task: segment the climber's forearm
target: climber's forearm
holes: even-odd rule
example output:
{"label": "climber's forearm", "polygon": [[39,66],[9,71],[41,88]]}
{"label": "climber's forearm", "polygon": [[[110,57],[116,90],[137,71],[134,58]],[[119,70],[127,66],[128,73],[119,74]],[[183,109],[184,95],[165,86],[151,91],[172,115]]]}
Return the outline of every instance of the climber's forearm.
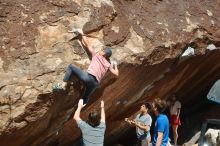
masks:
{"label": "climber's forearm", "polygon": [[119,71],[117,67],[117,65],[115,68],[111,68],[109,69],[111,73],[115,75],[115,76],[119,76]]}
{"label": "climber's forearm", "polygon": [[91,45],[90,43],[85,35],[82,35],[80,40],[81,42],[85,47],[91,55],[95,54],[94,50]]}

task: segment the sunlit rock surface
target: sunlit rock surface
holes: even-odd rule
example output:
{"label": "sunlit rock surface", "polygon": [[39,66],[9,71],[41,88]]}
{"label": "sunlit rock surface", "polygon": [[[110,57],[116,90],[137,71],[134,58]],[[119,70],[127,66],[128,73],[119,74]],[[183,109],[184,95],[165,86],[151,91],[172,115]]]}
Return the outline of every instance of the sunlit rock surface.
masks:
{"label": "sunlit rock surface", "polygon": [[[133,116],[139,109],[139,105],[156,97],[167,99],[175,91],[183,105],[182,114],[182,127],[181,134],[183,142],[193,136],[194,130],[200,127],[203,119],[211,117],[218,118],[220,114],[218,106],[206,100],[206,95],[211,86],[220,76],[220,53],[219,49],[220,43],[220,4],[219,0],[209,1],[198,0],[194,1],[178,0],[151,0],[147,1],[141,0],[51,0],[0,0],[0,128],[0,145],[5,146],[45,146],[62,146],[75,145],[80,137],[80,132],[75,123],[70,117],[75,110],[76,104],[82,93],[83,85],[73,77],[74,85],[66,92],[54,93],[50,90],[52,85],[62,80],[67,65],[71,63],[84,69],[88,68],[89,60],[86,54],[72,34],[67,32],[73,28],[82,28],[84,32],[91,34],[89,40],[96,51],[105,46],[111,46],[113,51],[113,59],[119,63],[120,76],[116,78],[108,74],[90,100],[82,115],[84,119],[90,110],[99,107],[100,100],[104,100],[106,104],[107,128],[105,141],[106,145],[112,145],[118,143],[129,145],[128,137],[131,130],[129,126],[123,122],[123,118]],[[188,47],[194,48],[194,55],[180,57]],[[215,48],[210,50],[210,46],[214,44]],[[191,123],[195,120],[201,122]]]}

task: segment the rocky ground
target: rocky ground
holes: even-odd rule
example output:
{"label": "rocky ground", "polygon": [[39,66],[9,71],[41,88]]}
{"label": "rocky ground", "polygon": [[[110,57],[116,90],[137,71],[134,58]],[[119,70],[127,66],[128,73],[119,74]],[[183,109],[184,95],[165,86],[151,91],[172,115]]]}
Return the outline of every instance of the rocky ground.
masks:
{"label": "rocky ground", "polygon": [[[83,85],[73,77],[74,84],[67,92],[53,93],[50,87],[55,83],[61,81],[67,65],[71,63],[86,69],[89,63],[88,57],[72,34],[67,31],[73,28],[82,28],[84,32],[93,36],[88,39],[97,51],[104,46],[111,46],[113,50],[113,59],[119,63],[120,76],[116,78],[108,74],[97,91],[93,94],[89,103],[82,114],[84,118],[90,109],[98,108],[100,100],[104,100],[106,104],[107,127],[105,143],[111,145],[118,143],[125,145],[130,145],[125,139],[131,129],[123,121],[124,117],[130,117],[138,111],[138,107],[142,102],[149,101],[156,97],[168,99],[174,91],[183,105],[182,117],[183,123],[181,132],[184,137],[182,143],[190,138],[200,128],[203,118],[219,118],[219,106],[207,101],[205,96],[212,85],[220,76],[220,48],[220,4],[218,0],[209,1],[197,0],[193,1],[181,0],[93,0],[0,0],[0,128],[0,145],[5,146],[47,146],[51,145],[67,146],[75,144],[80,137],[80,133],[76,126],[74,121],[70,118],[75,109],[76,104],[82,93]],[[194,48],[195,53],[191,56],[181,57],[181,55],[189,46]],[[212,43],[217,49],[212,51],[206,48]],[[192,130],[186,135],[185,129]]]}

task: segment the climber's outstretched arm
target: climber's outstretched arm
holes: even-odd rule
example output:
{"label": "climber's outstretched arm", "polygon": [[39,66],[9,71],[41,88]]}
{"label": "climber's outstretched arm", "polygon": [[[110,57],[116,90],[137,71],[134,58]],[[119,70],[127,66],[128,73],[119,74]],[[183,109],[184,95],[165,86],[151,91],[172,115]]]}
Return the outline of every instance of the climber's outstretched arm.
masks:
{"label": "climber's outstretched arm", "polygon": [[95,52],[93,48],[92,47],[92,46],[85,35],[81,34],[81,37],[79,39],[82,44],[85,48],[86,50],[87,48],[87,52],[90,54],[88,55],[94,56],[95,54]]}
{"label": "climber's outstretched arm", "polygon": [[105,123],[105,112],[104,105],[104,101],[102,99],[101,104],[101,122]]}
{"label": "climber's outstretched arm", "polygon": [[76,121],[81,120],[80,115],[80,113],[82,109],[85,105],[83,105],[83,99],[80,99],[78,103],[78,107],[76,111],[75,110],[74,118]]}

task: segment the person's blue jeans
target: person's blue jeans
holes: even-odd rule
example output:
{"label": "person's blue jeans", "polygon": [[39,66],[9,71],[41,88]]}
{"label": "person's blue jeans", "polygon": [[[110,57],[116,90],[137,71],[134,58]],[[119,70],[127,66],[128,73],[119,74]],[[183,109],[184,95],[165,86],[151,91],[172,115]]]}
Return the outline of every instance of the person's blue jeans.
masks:
{"label": "person's blue jeans", "polygon": [[74,75],[79,79],[85,84],[85,90],[83,94],[83,99],[85,105],[88,102],[89,98],[90,95],[94,92],[98,85],[98,82],[94,76],[89,74],[88,73],[83,71],[77,67],[71,64],[67,67],[66,71],[63,81],[66,82],[68,82],[70,79],[72,75]]}

